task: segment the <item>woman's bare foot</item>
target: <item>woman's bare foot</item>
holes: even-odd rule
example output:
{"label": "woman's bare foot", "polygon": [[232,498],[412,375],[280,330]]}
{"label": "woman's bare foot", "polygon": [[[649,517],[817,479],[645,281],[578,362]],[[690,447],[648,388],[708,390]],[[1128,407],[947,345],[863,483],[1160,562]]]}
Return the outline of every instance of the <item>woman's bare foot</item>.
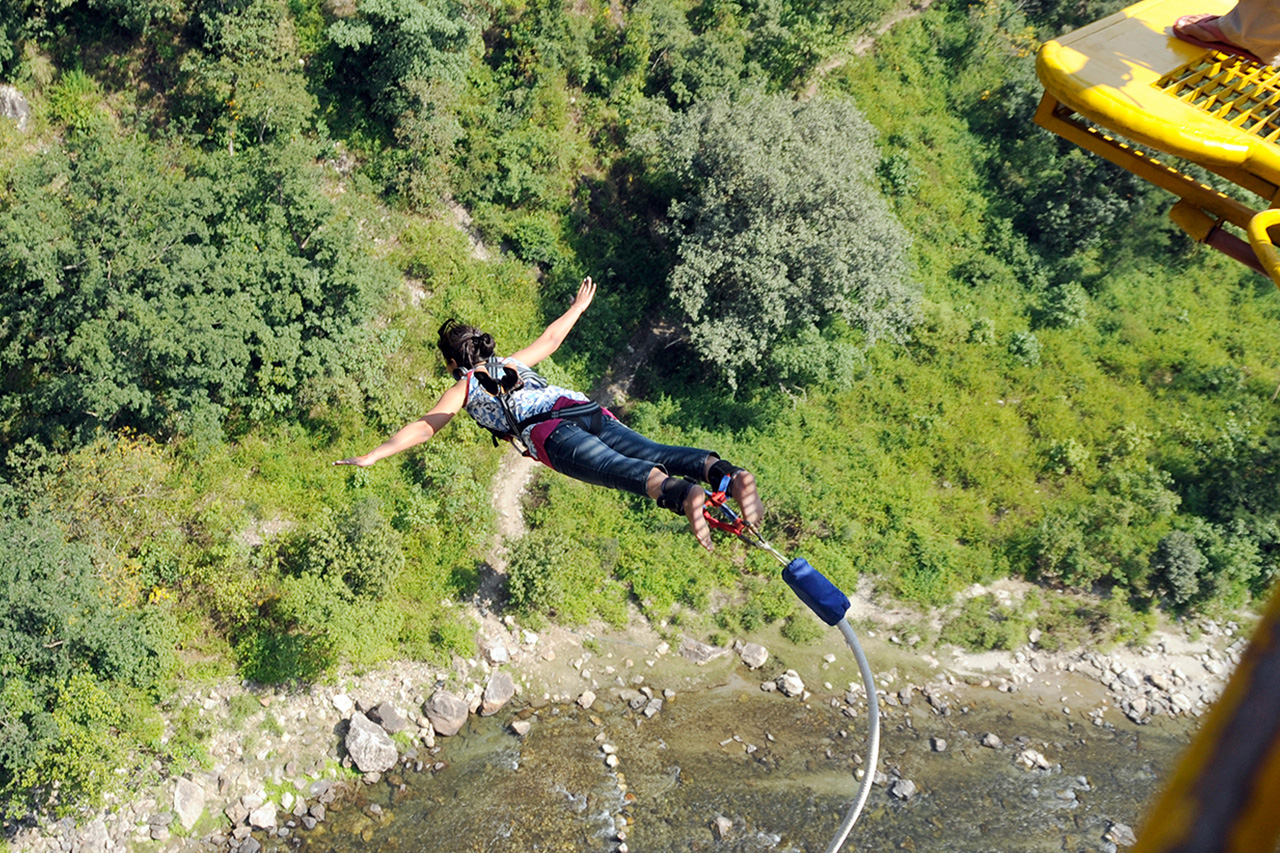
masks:
{"label": "woman's bare foot", "polygon": [[1189,36],[1195,39],[1206,42],[1226,42],[1217,22],[1220,16],[1209,14],[1184,15],[1174,23],[1174,33],[1179,37]]}
{"label": "woman's bare foot", "polygon": [[690,489],[684,501],[684,512],[688,520],[692,533],[701,545],[708,551],[714,551],[714,545],[710,532],[710,528],[703,511],[706,493],[700,486]]}
{"label": "woman's bare foot", "polygon": [[731,495],[739,507],[747,523],[753,526],[758,525],[763,515],[763,506],[758,494],[754,475],[750,471],[742,470],[731,479],[730,490]]}
{"label": "woman's bare foot", "polygon": [[1229,42],[1220,29],[1219,22],[1220,16],[1206,13],[1181,16],[1175,21],[1172,30],[1175,37],[1191,44],[1230,55],[1236,55],[1258,62],[1262,62],[1256,56],[1245,49]]}

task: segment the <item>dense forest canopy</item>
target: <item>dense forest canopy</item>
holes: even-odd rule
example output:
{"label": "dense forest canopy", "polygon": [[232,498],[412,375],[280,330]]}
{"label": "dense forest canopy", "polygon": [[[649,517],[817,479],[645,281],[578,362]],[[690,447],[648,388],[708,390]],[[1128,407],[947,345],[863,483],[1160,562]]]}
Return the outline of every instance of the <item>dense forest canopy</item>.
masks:
{"label": "dense forest canopy", "polygon": [[[1056,643],[1139,637],[1160,611],[1177,616],[1234,609],[1267,592],[1280,566],[1277,293],[1264,279],[1196,249],[1165,224],[1160,194],[1033,127],[1037,42],[1112,11],[1114,3],[941,0],[907,15],[864,53],[854,49],[901,5],[889,0],[492,0],[19,0],[0,6],[0,78],[30,102],[27,127],[0,118],[0,809],[9,817],[92,805],[106,787],[203,760],[199,729],[159,723],[175,684],[230,675],[271,683],[319,678],[338,664],[471,653],[475,627],[466,610],[493,536],[488,489],[500,457],[480,431],[460,422],[425,447],[363,471],[330,467],[421,413],[451,383],[434,353],[434,331],[447,316],[484,324],[507,349],[536,336],[588,273],[602,285],[590,315],[545,370],[557,382],[589,389],[656,322],[682,331],[638,368],[623,416],[652,437],[715,448],[759,474],[773,541],[808,558],[844,588],[868,577],[883,595],[945,610],[945,641],[1011,646],[1037,625]],[[766,558],[726,546],[707,559],[673,518],[645,502],[544,475],[524,506],[529,533],[511,546],[507,607],[524,622],[624,622],[635,608],[665,630],[721,639],[776,621],[797,642],[814,632]],[[1037,581],[1042,593],[1021,613],[951,602],[961,587],[1009,574]]]}

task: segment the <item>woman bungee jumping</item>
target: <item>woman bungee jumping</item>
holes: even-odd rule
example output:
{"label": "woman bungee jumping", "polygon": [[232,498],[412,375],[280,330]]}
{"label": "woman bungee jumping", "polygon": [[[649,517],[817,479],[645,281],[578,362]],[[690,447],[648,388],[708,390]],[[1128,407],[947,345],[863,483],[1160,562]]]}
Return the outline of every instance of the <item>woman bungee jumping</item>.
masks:
{"label": "woman bungee jumping", "polygon": [[517,443],[525,454],[562,473],[588,483],[646,495],[663,507],[686,517],[697,540],[709,550],[713,547],[708,524],[703,512],[707,492],[688,477],[711,484],[716,491],[726,491],[737,503],[747,524],[757,525],[763,512],[753,475],[706,450],[659,444],[624,426],[609,412],[579,392],[551,385],[531,368],[556,352],[594,297],[596,285],[586,277],[567,311],[550,324],[534,342],[504,358],[496,357],[493,337],[473,327],[450,320],[440,327],[438,345],[447,366],[457,381],[425,415],[401,428],[387,440],[366,454],[339,460],[333,464],[365,467],[431,439],[462,409],[496,436]]}

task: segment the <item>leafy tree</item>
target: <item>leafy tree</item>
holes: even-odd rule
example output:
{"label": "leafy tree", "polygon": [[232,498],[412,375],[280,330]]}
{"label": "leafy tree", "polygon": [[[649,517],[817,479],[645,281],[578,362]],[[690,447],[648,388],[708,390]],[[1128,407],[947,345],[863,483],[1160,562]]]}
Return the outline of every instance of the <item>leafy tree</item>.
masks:
{"label": "leafy tree", "polygon": [[1041,579],[1059,582],[1068,586],[1087,588],[1096,582],[1119,583],[1136,590],[1144,589],[1152,567],[1150,556],[1164,532],[1168,530],[1179,501],[1167,474],[1148,465],[1122,466],[1108,472],[1092,491],[1088,498],[1073,505],[1060,506],[1048,511],[1034,535],[1033,569]]}
{"label": "leafy tree", "polygon": [[1047,298],[1045,306],[1038,319],[1043,326],[1059,328],[1077,328],[1087,321],[1090,308],[1088,294],[1080,284],[1073,282],[1068,282],[1053,289]]}
{"label": "leafy tree", "polygon": [[19,54],[18,48],[24,35],[27,12],[31,4],[31,0],[13,0],[0,6],[0,71],[7,79]]}
{"label": "leafy tree", "polygon": [[201,3],[193,27],[200,45],[184,57],[185,86],[180,94],[178,111],[194,117],[198,128],[233,154],[242,145],[260,145],[275,138],[286,139],[310,129],[314,122],[318,103],[308,89],[296,29],[284,0],[251,0],[231,4]]}
{"label": "leafy tree", "polygon": [[848,101],[816,99],[803,103],[756,93],[734,100],[723,98],[701,102],[673,121],[662,141],[674,184],[684,189],[670,207],[671,233],[678,242],[678,263],[670,277],[670,290],[693,334],[696,350],[735,384],[739,371],[756,367],[781,338],[840,319],[863,332],[869,341],[884,337],[901,341],[912,323],[917,296],[903,251],[905,238],[876,188],[874,131]]}
{"label": "leafy tree", "polygon": [[[1263,572],[1263,555],[1256,534],[1243,519],[1224,525],[1214,524],[1193,516],[1183,522],[1186,529],[1173,531],[1164,538],[1152,559],[1153,572],[1160,570],[1155,579],[1165,578],[1164,588],[1177,606],[1201,609],[1208,606],[1234,607],[1243,604],[1255,582]],[[1167,540],[1172,551],[1165,553]]]}
{"label": "leafy tree", "polygon": [[[129,740],[118,737],[130,713],[125,700],[130,691],[153,694],[168,669],[172,640],[155,630],[155,624],[139,612],[118,607],[108,600],[94,573],[86,548],[65,543],[60,529],[46,517],[19,518],[6,514],[0,521],[0,812],[11,815],[57,803],[65,808],[96,799],[109,785]],[[61,783],[56,795],[50,784],[54,779]]]}
{"label": "leafy tree", "polygon": [[879,1],[835,4],[810,0],[744,0],[740,2],[702,0],[689,8],[664,0],[642,0],[636,4],[627,28],[640,24],[648,36],[651,60],[649,94],[664,96],[672,106],[681,107],[757,85],[774,93],[798,86],[841,42],[841,37],[876,20],[890,5]]}
{"label": "leafy tree", "polygon": [[341,56],[334,77],[341,80],[343,89],[360,93],[379,115],[394,122],[405,110],[421,108],[411,96],[411,83],[430,81],[457,86],[462,83],[479,36],[479,22],[474,12],[455,0],[362,0],[353,16],[338,19],[329,26],[329,36]]}
{"label": "leafy tree", "polygon": [[366,335],[358,326],[387,285],[386,268],[365,261],[342,217],[315,184],[314,147],[298,142],[183,163],[179,153],[150,147],[140,140],[93,134],[72,148],[45,148],[9,174],[0,220],[0,431],[6,445],[33,435],[49,447],[91,436],[96,429],[130,426],[147,433],[217,435],[229,412],[257,421],[290,409],[330,375],[340,375],[370,354],[359,345]]}
{"label": "leafy tree", "polygon": [[567,202],[582,146],[571,121],[570,98],[561,70],[543,69],[530,80],[517,80],[483,70],[477,72],[468,97],[469,105],[462,116],[465,136],[460,146],[460,160],[464,173],[458,176],[456,187],[459,197],[470,203],[544,209],[561,207]]}
{"label": "leafy tree", "polygon": [[1174,530],[1161,539],[1151,557],[1152,576],[1175,605],[1181,606],[1192,600],[1200,590],[1200,574],[1205,564],[1205,559],[1192,536],[1185,531]]}
{"label": "leafy tree", "polygon": [[1038,367],[1041,359],[1041,346],[1038,338],[1034,332],[1021,330],[1013,333],[1010,337],[1007,349],[1010,355],[1019,363],[1027,367]]}

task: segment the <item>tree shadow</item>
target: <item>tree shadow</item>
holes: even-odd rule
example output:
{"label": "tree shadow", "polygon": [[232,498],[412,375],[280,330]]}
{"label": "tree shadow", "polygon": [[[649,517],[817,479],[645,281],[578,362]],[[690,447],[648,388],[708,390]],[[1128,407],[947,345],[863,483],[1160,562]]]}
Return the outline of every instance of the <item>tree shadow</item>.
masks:
{"label": "tree shadow", "polygon": [[236,651],[242,676],[251,681],[263,684],[279,684],[289,682],[312,682],[322,676],[336,661],[332,642],[325,635],[304,631],[292,626],[280,626],[267,619],[257,619],[236,642]]}

